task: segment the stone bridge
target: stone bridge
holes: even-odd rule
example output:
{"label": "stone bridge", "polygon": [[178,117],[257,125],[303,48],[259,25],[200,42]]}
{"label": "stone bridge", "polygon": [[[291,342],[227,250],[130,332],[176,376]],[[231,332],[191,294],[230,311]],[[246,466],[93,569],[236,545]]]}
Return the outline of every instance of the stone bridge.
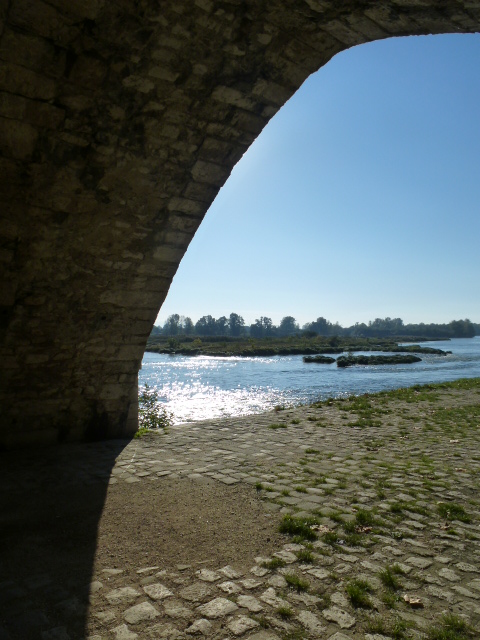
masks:
{"label": "stone bridge", "polygon": [[372,40],[417,34],[470,33],[480,30],[480,0],[173,0],[0,0],[0,165],[1,169],[0,258],[3,265],[0,295],[1,374],[0,446],[9,447],[132,434],[137,424],[137,376],[148,335],[183,254],[212,201],[241,156],[270,119],[309,76],[342,50]]}

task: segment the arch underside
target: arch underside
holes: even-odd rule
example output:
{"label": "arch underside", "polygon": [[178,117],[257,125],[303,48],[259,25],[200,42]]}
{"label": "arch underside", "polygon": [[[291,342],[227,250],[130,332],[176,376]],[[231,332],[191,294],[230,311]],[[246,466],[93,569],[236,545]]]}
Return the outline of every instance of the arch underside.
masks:
{"label": "arch underside", "polygon": [[384,2],[355,0],[273,0],[265,2],[238,0],[180,0],[168,3],[151,0],[123,0],[115,3],[102,0],[13,0],[0,2],[0,258],[3,264],[0,306],[1,407],[0,416],[0,446],[11,447],[89,438],[116,437],[132,434],[137,424],[137,375],[148,336],[180,261],[206,211],[236,163],[270,119],[307,78],[340,51],[361,43],[396,36],[444,33],[473,33],[480,29],[480,0],[393,0]]}

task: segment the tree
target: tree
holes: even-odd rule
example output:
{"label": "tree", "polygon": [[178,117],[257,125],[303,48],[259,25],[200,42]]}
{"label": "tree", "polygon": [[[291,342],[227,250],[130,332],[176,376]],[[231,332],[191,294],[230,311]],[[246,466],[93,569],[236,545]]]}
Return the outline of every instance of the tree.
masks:
{"label": "tree", "polygon": [[215,321],[215,334],[218,335],[226,335],[228,330],[228,319],[224,316],[222,316]]}
{"label": "tree", "polygon": [[183,326],[184,332],[185,334],[189,335],[193,334],[195,329],[192,321],[190,317],[186,317],[183,322]]}
{"label": "tree", "polygon": [[207,315],[200,318],[195,325],[195,330],[198,335],[211,336],[215,334],[215,319],[211,315]]}
{"label": "tree", "polygon": [[228,320],[230,335],[233,336],[240,336],[243,332],[245,323],[243,317],[235,313],[231,313]]}
{"label": "tree", "polygon": [[274,327],[271,318],[265,317],[262,316],[260,319],[256,319],[254,324],[250,325],[250,334],[252,337],[259,338],[268,337],[274,334]]}
{"label": "tree", "polygon": [[299,327],[295,320],[295,318],[291,316],[287,316],[282,319],[278,328],[278,332],[280,336],[288,336],[293,335],[299,331]]}
{"label": "tree", "polygon": [[164,325],[163,330],[164,335],[177,335],[181,327],[180,322],[180,318],[179,314],[171,314],[167,319]]}

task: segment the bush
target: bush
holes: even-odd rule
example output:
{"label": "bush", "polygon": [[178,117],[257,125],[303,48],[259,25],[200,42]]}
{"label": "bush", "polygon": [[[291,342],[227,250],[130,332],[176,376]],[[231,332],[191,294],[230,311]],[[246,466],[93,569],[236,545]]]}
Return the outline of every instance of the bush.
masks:
{"label": "bush", "polygon": [[137,433],[142,434],[149,430],[167,429],[172,423],[173,415],[164,408],[160,403],[158,399],[158,392],[150,388],[147,382],[139,394],[139,429]]}

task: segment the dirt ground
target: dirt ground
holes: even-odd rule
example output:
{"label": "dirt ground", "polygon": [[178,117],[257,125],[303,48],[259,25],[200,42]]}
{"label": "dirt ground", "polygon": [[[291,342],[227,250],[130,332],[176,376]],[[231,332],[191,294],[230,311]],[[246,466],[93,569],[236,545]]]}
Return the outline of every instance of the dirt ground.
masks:
{"label": "dirt ground", "polygon": [[251,565],[256,555],[273,552],[286,541],[278,531],[279,515],[267,510],[268,505],[260,500],[255,489],[247,485],[226,486],[212,480],[196,481],[186,478],[172,480],[162,479],[161,486],[142,483],[126,484],[116,484],[109,487],[98,531],[98,544],[95,559],[95,572],[107,567],[138,568],[151,564],[167,569],[173,569],[178,565],[197,563],[208,563],[218,567],[225,565]]}

